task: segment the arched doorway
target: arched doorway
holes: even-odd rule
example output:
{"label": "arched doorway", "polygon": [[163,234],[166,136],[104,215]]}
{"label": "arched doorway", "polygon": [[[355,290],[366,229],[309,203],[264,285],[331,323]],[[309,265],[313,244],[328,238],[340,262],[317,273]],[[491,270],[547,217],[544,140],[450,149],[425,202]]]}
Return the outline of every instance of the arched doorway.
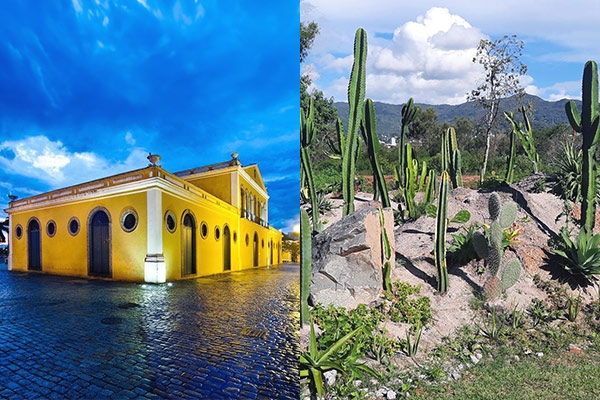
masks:
{"label": "arched doorway", "polygon": [[253,266],[256,267],[258,266],[258,247],[259,245],[258,240],[258,236],[256,232],[255,231],[253,242]]}
{"label": "arched doorway", "polygon": [[190,213],[186,213],[183,219],[182,228],[182,275],[187,275],[196,274],[196,234],[195,229],[196,225],[194,217]]}
{"label": "arched doorway", "polygon": [[93,215],[89,223],[88,233],[89,265],[89,275],[111,276],[110,259],[111,238],[110,235],[110,222],[108,214],[102,210],[98,210]]}
{"label": "arched doorway", "polygon": [[29,223],[27,228],[28,240],[28,270],[41,270],[41,242],[40,225],[38,221],[33,218]]}
{"label": "arched doorway", "polygon": [[273,246],[273,242],[271,238],[270,243],[270,265],[276,264],[274,262],[273,252],[274,252]]}
{"label": "arched doorway", "polygon": [[228,271],[231,270],[231,252],[230,235],[230,231],[228,226],[225,226],[223,230],[223,247],[224,267],[224,271]]}

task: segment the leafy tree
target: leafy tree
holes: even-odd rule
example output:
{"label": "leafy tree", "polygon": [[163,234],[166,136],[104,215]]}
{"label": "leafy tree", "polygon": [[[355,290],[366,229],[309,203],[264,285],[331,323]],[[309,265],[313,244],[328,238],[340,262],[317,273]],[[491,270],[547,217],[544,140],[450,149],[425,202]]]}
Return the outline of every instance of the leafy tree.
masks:
{"label": "leafy tree", "polygon": [[521,97],[524,93],[524,89],[520,87],[519,80],[527,71],[527,66],[520,61],[524,44],[522,40],[517,40],[516,35],[506,35],[502,38],[495,40],[482,39],[479,44],[473,62],[482,65],[485,75],[484,81],[469,93],[467,99],[476,103],[485,110],[484,127],[486,141],[483,165],[480,178],[482,183],[485,177],[491,144],[491,140],[498,123],[498,116],[501,100],[514,95]]}
{"label": "leafy tree", "polygon": [[319,32],[319,28],[316,22],[311,21],[307,23],[305,22],[300,22],[300,63],[304,62],[305,59],[308,55],[310,49],[315,39]]}

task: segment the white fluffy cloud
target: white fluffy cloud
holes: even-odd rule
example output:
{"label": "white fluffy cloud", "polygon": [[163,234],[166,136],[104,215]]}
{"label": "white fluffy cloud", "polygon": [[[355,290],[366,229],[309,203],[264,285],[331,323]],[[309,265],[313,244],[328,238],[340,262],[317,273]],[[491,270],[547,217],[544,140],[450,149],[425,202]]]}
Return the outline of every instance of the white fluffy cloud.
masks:
{"label": "white fluffy cloud", "polygon": [[11,140],[0,143],[0,166],[8,173],[36,179],[48,184],[53,188],[62,187],[95,179],[146,166],[146,160],[147,150],[139,148],[133,148],[125,160],[116,162],[112,162],[95,153],[87,152],[72,152],[59,141],[53,141],[42,135],[36,135],[17,140]]}
{"label": "white fluffy cloud", "polygon": [[[391,40],[383,41],[379,39],[373,40],[374,44],[370,44],[367,62],[367,96],[380,101],[399,104],[405,102],[409,97],[435,104],[456,104],[466,101],[466,95],[473,87],[473,83],[481,74],[480,66],[472,62],[479,40],[486,37],[461,17],[453,14],[446,8],[433,7],[415,20],[407,22],[395,29]],[[330,53],[319,57],[316,69],[335,71],[338,75],[328,87],[321,88],[328,96],[333,95],[337,101],[345,101],[349,73],[352,63],[352,55],[335,56]]]}

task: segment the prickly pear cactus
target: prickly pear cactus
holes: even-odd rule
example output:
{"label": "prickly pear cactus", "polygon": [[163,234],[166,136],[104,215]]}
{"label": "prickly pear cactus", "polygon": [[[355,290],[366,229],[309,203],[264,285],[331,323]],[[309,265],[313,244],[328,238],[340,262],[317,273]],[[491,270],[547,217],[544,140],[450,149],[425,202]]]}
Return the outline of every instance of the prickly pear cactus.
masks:
{"label": "prickly pear cactus", "polygon": [[488,206],[491,220],[487,235],[477,232],[473,235],[473,246],[479,257],[485,259],[488,270],[491,275],[485,283],[483,291],[487,299],[491,299],[497,297],[504,290],[506,290],[516,283],[521,273],[521,264],[519,260],[513,259],[504,264],[502,262],[504,251],[502,243],[504,230],[511,226],[515,221],[518,209],[516,204],[512,201],[502,204],[500,197],[497,193],[492,193],[489,199]]}

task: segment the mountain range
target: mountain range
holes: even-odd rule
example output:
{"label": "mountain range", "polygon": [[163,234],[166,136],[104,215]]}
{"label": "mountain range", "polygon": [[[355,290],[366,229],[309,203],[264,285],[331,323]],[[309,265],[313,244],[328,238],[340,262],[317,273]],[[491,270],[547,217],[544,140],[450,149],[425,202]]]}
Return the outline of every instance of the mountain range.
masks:
{"label": "mountain range", "polygon": [[[544,129],[559,124],[569,124],[565,111],[565,105],[567,99],[552,102],[544,100],[537,96],[525,94],[521,100],[521,104],[532,104],[533,116],[531,123],[534,130]],[[438,123],[447,123],[452,124],[456,118],[465,117],[474,124],[478,123],[483,119],[484,111],[482,107],[473,102],[467,102],[457,105],[432,105],[420,103],[414,103],[423,110],[432,107],[438,117]],[[374,102],[378,135],[382,139],[398,134],[400,129],[402,105],[397,105],[379,102]],[[514,96],[501,101],[499,119],[504,122],[503,111],[508,110],[518,114],[518,99]],[[344,127],[347,127],[348,103],[342,102],[333,103],[344,123]],[[577,106],[581,109],[581,101],[576,100]],[[517,116],[516,121],[521,121],[521,115]]]}

